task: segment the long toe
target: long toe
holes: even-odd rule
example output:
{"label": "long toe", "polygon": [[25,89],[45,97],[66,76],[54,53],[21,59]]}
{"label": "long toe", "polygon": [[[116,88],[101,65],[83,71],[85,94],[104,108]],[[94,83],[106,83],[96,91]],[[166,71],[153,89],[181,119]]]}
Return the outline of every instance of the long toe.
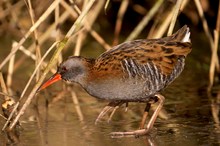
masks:
{"label": "long toe", "polygon": [[118,106],[114,107],[114,108],[110,115],[108,119],[108,124],[110,122],[117,109],[120,107]]}
{"label": "long toe", "polygon": [[95,126],[100,120],[101,119],[106,115],[107,111],[108,112],[114,108],[115,107],[109,106],[105,106],[102,110],[98,116],[95,121]]}
{"label": "long toe", "polygon": [[95,124],[97,124],[100,120],[101,119],[109,112],[111,112],[110,117],[108,119],[108,123],[110,121],[114,114],[118,107],[119,108],[122,104],[126,103],[123,101],[113,101],[108,104],[108,105],[104,107],[96,119]]}
{"label": "long toe", "polygon": [[111,132],[110,134],[112,138],[129,137],[136,137],[146,135],[148,134],[150,130],[148,129],[139,129],[139,130],[124,132]]}

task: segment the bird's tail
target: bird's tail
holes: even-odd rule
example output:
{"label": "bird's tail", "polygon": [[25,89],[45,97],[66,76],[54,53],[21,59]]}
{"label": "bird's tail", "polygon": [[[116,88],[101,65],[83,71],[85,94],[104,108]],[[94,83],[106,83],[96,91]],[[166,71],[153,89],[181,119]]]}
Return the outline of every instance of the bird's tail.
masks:
{"label": "bird's tail", "polygon": [[175,33],[171,36],[170,36],[174,41],[185,42],[190,42],[190,32],[189,27],[186,26],[188,25],[185,25],[181,28]]}
{"label": "bird's tail", "polygon": [[163,40],[168,41],[184,42],[190,42],[190,32],[189,27],[186,26],[188,25],[184,25],[184,26],[177,31],[177,32],[170,36],[164,38]]}
{"label": "bird's tail", "polygon": [[169,46],[167,47],[175,49],[175,55],[181,55],[186,56],[190,53],[192,49],[192,45],[190,41],[190,32],[188,27],[186,26],[188,25],[185,25],[181,28],[177,31],[177,32],[170,36],[164,38],[163,40],[166,41],[171,42],[166,44]]}

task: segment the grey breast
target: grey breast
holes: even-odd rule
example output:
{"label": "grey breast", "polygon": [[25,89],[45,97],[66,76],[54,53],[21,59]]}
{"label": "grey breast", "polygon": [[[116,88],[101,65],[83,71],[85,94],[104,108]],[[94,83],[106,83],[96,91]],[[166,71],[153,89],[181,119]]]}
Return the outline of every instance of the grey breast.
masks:
{"label": "grey breast", "polygon": [[137,64],[134,60],[130,59],[124,59],[121,63],[124,72],[124,76],[123,78],[117,77],[118,76],[114,77],[105,78],[105,80],[97,80],[88,84],[86,88],[87,92],[93,96],[94,96],[101,99],[110,100],[114,100],[137,101],[147,101],[150,97],[159,92],[173,81],[182,71],[184,67],[184,65],[185,57],[182,57],[178,58],[177,62],[171,74],[167,75],[162,74],[160,69],[156,65],[151,62],[146,63],[145,65],[141,65]]}

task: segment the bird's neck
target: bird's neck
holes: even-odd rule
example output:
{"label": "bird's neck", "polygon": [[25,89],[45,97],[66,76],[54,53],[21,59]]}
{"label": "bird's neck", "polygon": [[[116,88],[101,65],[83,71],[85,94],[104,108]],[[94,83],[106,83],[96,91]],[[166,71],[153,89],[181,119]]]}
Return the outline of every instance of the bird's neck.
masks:
{"label": "bird's neck", "polygon": [[94,66],[95,60],[93,59],[86,59],[86,62],[84,62],[82,68],[83,70],[82,74],[78,75],[74,80],[74,82],[78,83],[85,88],[88,84],[88,78],[91,76],[93,67]]}

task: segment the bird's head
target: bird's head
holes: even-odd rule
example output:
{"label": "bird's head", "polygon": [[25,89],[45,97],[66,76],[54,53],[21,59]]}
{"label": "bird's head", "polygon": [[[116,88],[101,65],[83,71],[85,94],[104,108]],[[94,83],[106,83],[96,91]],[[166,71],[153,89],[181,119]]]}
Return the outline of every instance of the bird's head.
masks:
{"label": "bird's head", "polygon": [[65,61],[60,64],[57,69],[57,72],[52,76],[45,82],[39,87],[38,91],[44,89],[50,85],[62,79],[66,81],[75,82],[81,84],[83,83],[90,69],[93,62],[93,60],[91,59],[87,59],[82,57],[76,56],[71,56]]}

